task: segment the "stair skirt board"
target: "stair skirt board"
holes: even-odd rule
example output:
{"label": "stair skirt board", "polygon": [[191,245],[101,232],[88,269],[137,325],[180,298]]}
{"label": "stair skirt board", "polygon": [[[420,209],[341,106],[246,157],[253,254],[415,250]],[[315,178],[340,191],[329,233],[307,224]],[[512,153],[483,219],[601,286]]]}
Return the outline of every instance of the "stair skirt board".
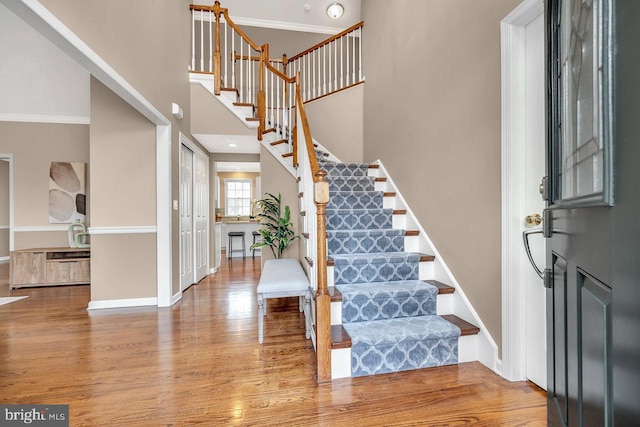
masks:
{"label": "stair skirt board", "polygon": [[[433,257],[424,257],[419,252],[407,252],[405,242],[413,242],[404,229],[394,228],[394,210],[386,199],[394,194],[384,193],[386,183],[369,174],[369,164],[346,164],[327,161],[323,153],[318,149],[319,164],[327,173],[330,197],[326,212],[327,222],[327,249],[333,265],[328,268],[328,281],[341,295],[341,301],[331,303],[331,324],[342,326],[351,339],[351,348],[332,348],[332,378],[363,376],[454,364],[459,362],[459,348],[460,328],[438,315],[438,287],[421,280],[433,278]],[[464,360],[473,356],[473,351],[463,350]],[[412,249],[416,243],[407,243]],[[451,308],[448,300],[445,308]]]}

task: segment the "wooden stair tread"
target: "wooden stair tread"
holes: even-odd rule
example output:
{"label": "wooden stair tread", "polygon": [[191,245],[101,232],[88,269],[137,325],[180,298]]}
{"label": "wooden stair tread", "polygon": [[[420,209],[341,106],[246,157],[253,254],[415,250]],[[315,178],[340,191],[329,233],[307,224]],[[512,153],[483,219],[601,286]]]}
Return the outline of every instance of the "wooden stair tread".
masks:
{"label": "wooden stair tread", "polygon": [[376,177],[374,180],[374,182],[386,182],[387,180],[387,178],[385,177]]}
{"label": "wooden stair tread", "polygon": [[282,157],[285,158],[291,157],[293,156],[293,152],[288,153],[282,154]]}
{"label": "wooden stair tread", "polygon": [[263,131],[262,132],[263,135],[271,132],[276,132],[276,128],[271,128],[267,129]]}
{"label": "wooden stair tread", "polygon": [[393,215],[406,215],[407,211],[406,209],[396,209],[398,210],[393,210]]}
{"label": "wooden stair tread", "polygon": [[260,121],[260,118],[258,117],[248,117],[244,119],[247,121],[252,122]]}
{"label": "wooden stair tread", "polygon": [[254,104],[250,103],[248,103],[234,102],[233,105],[237,107],[250,107],[255,108]]}
{"label": "wooden stair tread", "polygon": [[237,88],[233,88],[221,87],[220,91],[235,92],[237,94],[239,94],[239,92]]}
{"label": "wooden stair tread", "polygon": [[368,168],[371,169],[378,169],[379,167],[379,165],[377,164],[369,164]]}
{"label": "wooden stair tread", "polygon": [[331,302],[338,302],[342,301],[342,295],[340,291],[336,288],[334,286],[330,286],[329,288],[328,286],[328,291],[331,298]]}
{"label": "wooden stair tread", "polygon": [[278,140],[271,142],[270,143],[271,146],[275,146],[281,144],[286,143],[289,141],[286,139],[282,139]]}
{"label": "wooden stair tread", "polygon": [[480,331],[480,328],[462,319],[455,315],[449,314],[451,315],[441,315],[442,318],[455,325],[460,328],[461,332],[461,336],[477,335]]}
{"label": "wooden stair tread", "polygon": [[436,260],[434,255],[426,254],[420,254],[420,262],[427,262]]}
{"label": "wooden stair tread", "polygon": [[405,236],[418,236],[420,232],[418,231],[420,230],[406,230],[405,232]]}
{"label": "wooden stair tread", "polygon": [[331,349],[342,349],[351,348],[352,344],[351,339],[349,335],[342,325],[331,325]]}
{"label": "wooden stair tread", "polygon": [[384,192],[383,195],[385,197],[394,197],[396,196],[396,192]]}
{"label": "wooden stair tread", "polygon": [[451,286],[435,280],[425,280],[423,281],[427,283],[437,287],[438,289],[438,294],[452,294],[455,292],[455,288]]}

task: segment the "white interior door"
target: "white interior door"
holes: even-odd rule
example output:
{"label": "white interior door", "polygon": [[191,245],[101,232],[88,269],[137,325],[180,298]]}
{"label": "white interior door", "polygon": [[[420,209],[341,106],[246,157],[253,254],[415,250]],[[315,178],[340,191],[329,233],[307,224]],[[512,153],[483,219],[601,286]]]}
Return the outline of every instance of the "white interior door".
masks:
{"label": "white interior door", "polygon": [[208,196],[209,190],[208,179],[209,175],[208,170],[208,159],[201,155],[197,154],[194,157],[195,161],[194,202],[195,245],[195,255],[196,283],[208,274],[209,268],[209,209]]}
{"label": "white interior door", "polygon": [[[544,43],[544,15],[540,15],[525,27],[526,47],[525,63],[526,73],[525,105],[526,125],[526,157],[524,215],[541,214],[545,206],[539,191],[539,186],[544,175],[545,159],[545,120]],[[525,268],[526,306],[526,378],[545,389],[547,377],[546,354],[546,296],[542,281],[528,263],[527,259]],[[545,240],[539,235],[534,235],[529,239],[532,253],[537,265],[545,265]],[[523,230],[539,226],[526,226],[523,219]]]}
{"label": "white interior door", "polygon": [[185,146],[181,144],[180,155],[180,251],[181,255],[180,270],[180,276],[181,290],[184,290],[192,284],[196,282],[194,274],[194,249],[193,216],[193,152]]}

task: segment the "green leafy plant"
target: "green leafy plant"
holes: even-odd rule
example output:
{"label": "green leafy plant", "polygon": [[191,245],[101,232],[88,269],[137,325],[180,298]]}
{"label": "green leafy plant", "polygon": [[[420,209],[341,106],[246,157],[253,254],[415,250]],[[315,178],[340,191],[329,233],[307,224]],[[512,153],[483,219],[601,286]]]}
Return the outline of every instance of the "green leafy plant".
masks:
{"label": "green leafy plant", "polygon": [[300,238],[293,230],[293,225],[289,206],[285,206],[282,210],[281,195],[279,192],[277,197],[270,193],[266,193],[266,197],[256,202],[260,211],[256,216],[260,221],[262,228],[258,230],[261,236],[261,241],[257,242],[251,246],[251,250],[258,248],[270,247],[273,254],[276,259],[280,259],[282,254],[293,241]]}

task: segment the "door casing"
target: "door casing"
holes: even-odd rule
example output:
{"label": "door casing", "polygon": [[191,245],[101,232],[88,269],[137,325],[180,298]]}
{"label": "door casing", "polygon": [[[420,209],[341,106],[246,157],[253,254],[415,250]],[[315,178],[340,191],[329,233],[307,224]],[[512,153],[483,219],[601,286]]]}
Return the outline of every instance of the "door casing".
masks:
{"label": "door casing", "polygon": [[543,0],[526,0],[501,21],[501,49],[502,93],[501,97],[502,135],[501,151],[502,179],[502,340],[502,377],[512,381],[526,380],[526,337],[522,332],[526,327],[526,290],[521,285],[524,275],[524,269],[530,268],[519,237],[522,220],[520,213],[523,209],[525,189],[524,162],[526,146],[525,131],[525,89],[523,83],[525,79],[525,26],[544,13]]}

